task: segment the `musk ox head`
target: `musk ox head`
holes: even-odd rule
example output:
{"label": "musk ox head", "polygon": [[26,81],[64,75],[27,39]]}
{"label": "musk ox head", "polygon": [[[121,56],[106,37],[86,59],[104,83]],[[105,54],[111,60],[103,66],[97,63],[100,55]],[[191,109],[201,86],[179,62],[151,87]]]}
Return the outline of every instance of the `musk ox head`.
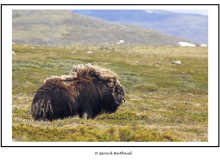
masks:
{"label": "musk ox head", "polygon": [[115,103],[119,106],[122,105],[125,101],[125,94],[124,87],[122,85],[118,84],[115,86],[114,92],[112,94],[114,98]]}
{"label": "musk ox head", "polygon": [[96,66],[98,65],[93,65],[89,64],[85,65],[80,64],[73,67],[70,72],[70,75],[64,75],[60,77],[54,76],[45,80],[43,86],[38,89],[36,93],[32,102],[31,112],[34,119],[37,120],[50,120],[67,117],[79,114],[80,118],[95,118],[99,114],[103,113],[103,111],[106,113],[112,113],[117,110],[118,106],[122,105],[125,101],[125,92],[123,87],[118,80],[117,74],[107,69]]}

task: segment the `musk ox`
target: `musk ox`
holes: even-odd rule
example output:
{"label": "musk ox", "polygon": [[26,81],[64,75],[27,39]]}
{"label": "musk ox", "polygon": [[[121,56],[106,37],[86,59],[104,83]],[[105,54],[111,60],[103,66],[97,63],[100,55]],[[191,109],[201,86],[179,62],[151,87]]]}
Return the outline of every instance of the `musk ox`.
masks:
{"label": "musk ox", "polygon": [[34,120],[47,120],[52,121],[53,119],[57,119],[71,116],[79,114],[80,118],[94,118],[98,115],[102,113],[112,113],[116,111],[118,107],[125,102],[125,92],[123,87],[118,80],[117,74],[107,69],[101,68],[95,65],[89,64],[85,65],[81,65],[73,66],[70,75],[65,75],[60,77],[54,76],[45,80],[43,86],[38,89],[34,97],[32,102],[31,113]]}

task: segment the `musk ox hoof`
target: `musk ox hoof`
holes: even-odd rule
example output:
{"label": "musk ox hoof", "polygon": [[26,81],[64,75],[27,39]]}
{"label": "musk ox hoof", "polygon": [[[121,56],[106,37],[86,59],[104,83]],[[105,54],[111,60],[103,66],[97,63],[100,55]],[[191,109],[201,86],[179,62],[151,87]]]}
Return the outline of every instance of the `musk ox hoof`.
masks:
{"label": "musk ox hoof", "polygon": [[88,119],[93,118],[102,113],[112,113],[116,112],[117,108],[125,102],[125,92],[123,87],[118,80],[117,74],[105,68],[101,68],[96,65],[87,64],[87,65],[81,64],[73,67],[70,72],[70,75],[64,75],[60,77],[54,76],[45,80],[43,85],[36,92],[32,102],[31,113],[34,120],[50,120],[57,119],[72,116],[79,114],[80,118]]}

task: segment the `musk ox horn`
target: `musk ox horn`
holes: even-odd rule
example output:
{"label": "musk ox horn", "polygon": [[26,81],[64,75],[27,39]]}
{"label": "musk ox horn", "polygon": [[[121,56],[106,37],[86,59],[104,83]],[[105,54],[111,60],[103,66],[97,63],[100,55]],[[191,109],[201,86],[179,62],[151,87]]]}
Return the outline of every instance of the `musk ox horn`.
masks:
{"label": "musk ox horn", "polygon": [[125,102],[125,92],[123,87],[118,80],[117,74],[107,69],[99,67],[96,65],[86,64],[88,65],[81,64],[73,67],[70,72],[70,75],[64,75],[60,77],[54,76],[45,80],[43,85],[36,92],[32,102],[31,113],[34,120],[50,120],[62,118],[72,116],[79,114],[80,118],[94,118],[103,112],[108,113],[112,113],[116,111],[118,107]]}

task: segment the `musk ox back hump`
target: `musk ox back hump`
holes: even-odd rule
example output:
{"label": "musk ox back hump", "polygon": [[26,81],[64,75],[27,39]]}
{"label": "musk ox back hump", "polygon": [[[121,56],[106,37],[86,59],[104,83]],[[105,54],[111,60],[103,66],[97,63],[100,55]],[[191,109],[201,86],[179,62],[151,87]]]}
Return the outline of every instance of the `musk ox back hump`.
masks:
{"label": "musk ox back hump", "polygon": [[79,65],[73,66],[71,73],[73,74],[77,73],[78,77],[83,78],[90,76],[88,77],[94,78],[92,79],[100,82],[107,83],[110,87],[116,84],[118,79],[118,75],[112,71],[111,70],[99,67],[96,65],[87,64],[85,65],[81,64]]}

